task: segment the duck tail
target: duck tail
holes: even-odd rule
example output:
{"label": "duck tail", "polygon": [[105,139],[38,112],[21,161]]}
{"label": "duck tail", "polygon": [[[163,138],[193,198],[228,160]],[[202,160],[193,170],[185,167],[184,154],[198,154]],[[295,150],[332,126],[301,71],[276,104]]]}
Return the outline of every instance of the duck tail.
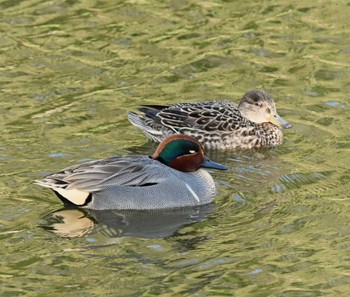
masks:
{"label": "duck tail", "polygon": [[132,112],[128,112],[128,118],[131,124],[138,128],[142,130],[142,131],[147,137],[153,141],[157,142],[161,142],[166,136],[162,130],[162,125],[155,122],[151,119],[139,114]]}

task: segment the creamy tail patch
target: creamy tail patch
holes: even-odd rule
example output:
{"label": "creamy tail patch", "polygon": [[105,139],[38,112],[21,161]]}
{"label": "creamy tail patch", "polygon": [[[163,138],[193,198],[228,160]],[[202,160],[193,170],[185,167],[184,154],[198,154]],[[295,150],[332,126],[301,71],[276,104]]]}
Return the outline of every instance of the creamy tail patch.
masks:
{"label": "creamy tail patch", "polygon": [[55,191],[65,198],[71,202],[76,205],[83,205],[87,202],[86,201],[90,194],[91,193],[80,190],[74,189],[70,189],[54,188],[56,189],[52,189]]}

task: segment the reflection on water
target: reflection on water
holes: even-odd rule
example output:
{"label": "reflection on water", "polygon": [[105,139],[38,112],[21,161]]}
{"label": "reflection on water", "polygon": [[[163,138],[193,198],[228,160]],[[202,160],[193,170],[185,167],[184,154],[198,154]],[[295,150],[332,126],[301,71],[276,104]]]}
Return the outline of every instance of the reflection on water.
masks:
{"label": "reflection on water", "polygon": [[45,229],[54,233],[62,237],[80,237],[86,235],[90,233],[94,227],[95,223],[93,219],[87,216],[87,213],[82,210],[78,209],[60,209],[62,210],[55,211],[49,214],[42,218],[45,222],[41,222],[40,226]]}
{"label": "reflection on water", "polygon": [[204,220],[206,215],[214,210],[214,205],[211,204],[203,206],[183,209],[140,211],[129,211],[107,210],[103,211],[99,210],[89,210],[74,208],[64,208],[53,212],[43,217],[40,225],[41,227],[62,237],[79,237],[84,236],[93,232],[98,232],[110,237],[131,236],[149,238],[165,238],[173,235],[179,229],[186,225]]}

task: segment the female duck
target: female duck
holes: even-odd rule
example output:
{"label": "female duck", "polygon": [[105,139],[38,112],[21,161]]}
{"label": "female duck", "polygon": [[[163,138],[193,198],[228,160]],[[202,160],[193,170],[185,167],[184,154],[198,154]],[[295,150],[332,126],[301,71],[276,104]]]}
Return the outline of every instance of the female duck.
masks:
{"label": "female duck", "polygon": [[161,209],[201,205],[211,203],[216,192],[214,180],[209,173],[199,167],[213,168],[224,171],[227,167],[209,160],[204,156],[203,147],[194,137],[185,135],[172,135],[164,140],[158,147],[152,157],[144,156],[129,156],[125,157],[117,156],[109,158],[71,166],[50,175],[41,180],[36,181],[37,184],[52,189],[63,202],[81,207],[93,209]]}
{"label": "female duck", "polygon": [[215,101],[186,103],[182,103],[171,105],[146,105],[140,109],[144,114],[140,114],[129,112],[128,117],[131,123],[142,130],[148,137],[154,141],[159,142],[169,135],[176,133],[191,135],[195,136],[202,143],[206,149],[247,149],[263,147],[273,147],[281,144],[283,140],[283,135],[281,127],[290,128],[293,126],[281,118],[277,113],[275,103],[271,96],[266,92],[262,90],[251,90],[245,94],[238,105],[232,102],[219,100]]}

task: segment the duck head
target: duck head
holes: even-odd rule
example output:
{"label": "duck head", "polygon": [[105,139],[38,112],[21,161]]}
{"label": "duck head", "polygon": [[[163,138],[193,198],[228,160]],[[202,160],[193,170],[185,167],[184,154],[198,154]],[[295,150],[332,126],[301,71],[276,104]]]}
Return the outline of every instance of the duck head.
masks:
{"label": "duck head", "polygon": [[280,117],[277,112],[274,100],[272,98],[266,91],[255,89],[257,90],[252,90],[246,93],[239,104],[239,109],[242,115],[251,121],[259,124],[260,123],[269,122],[279,127],[287,128],[287,129],[292,127],[292,125]]}
{"label": "duck head", "polygon": [[187,135],[179,134],[175,134],[168,137],[162,142],[159,145],[152,158],[159,161],[168,166],[174,169],[184,172],[192,172],[197,170],[201,167],[210,168],[221,170],[226,170],[227,166],[214,162],[208,159],[204,154],[204,150],[202,145],[198,141],[195,137]]}

